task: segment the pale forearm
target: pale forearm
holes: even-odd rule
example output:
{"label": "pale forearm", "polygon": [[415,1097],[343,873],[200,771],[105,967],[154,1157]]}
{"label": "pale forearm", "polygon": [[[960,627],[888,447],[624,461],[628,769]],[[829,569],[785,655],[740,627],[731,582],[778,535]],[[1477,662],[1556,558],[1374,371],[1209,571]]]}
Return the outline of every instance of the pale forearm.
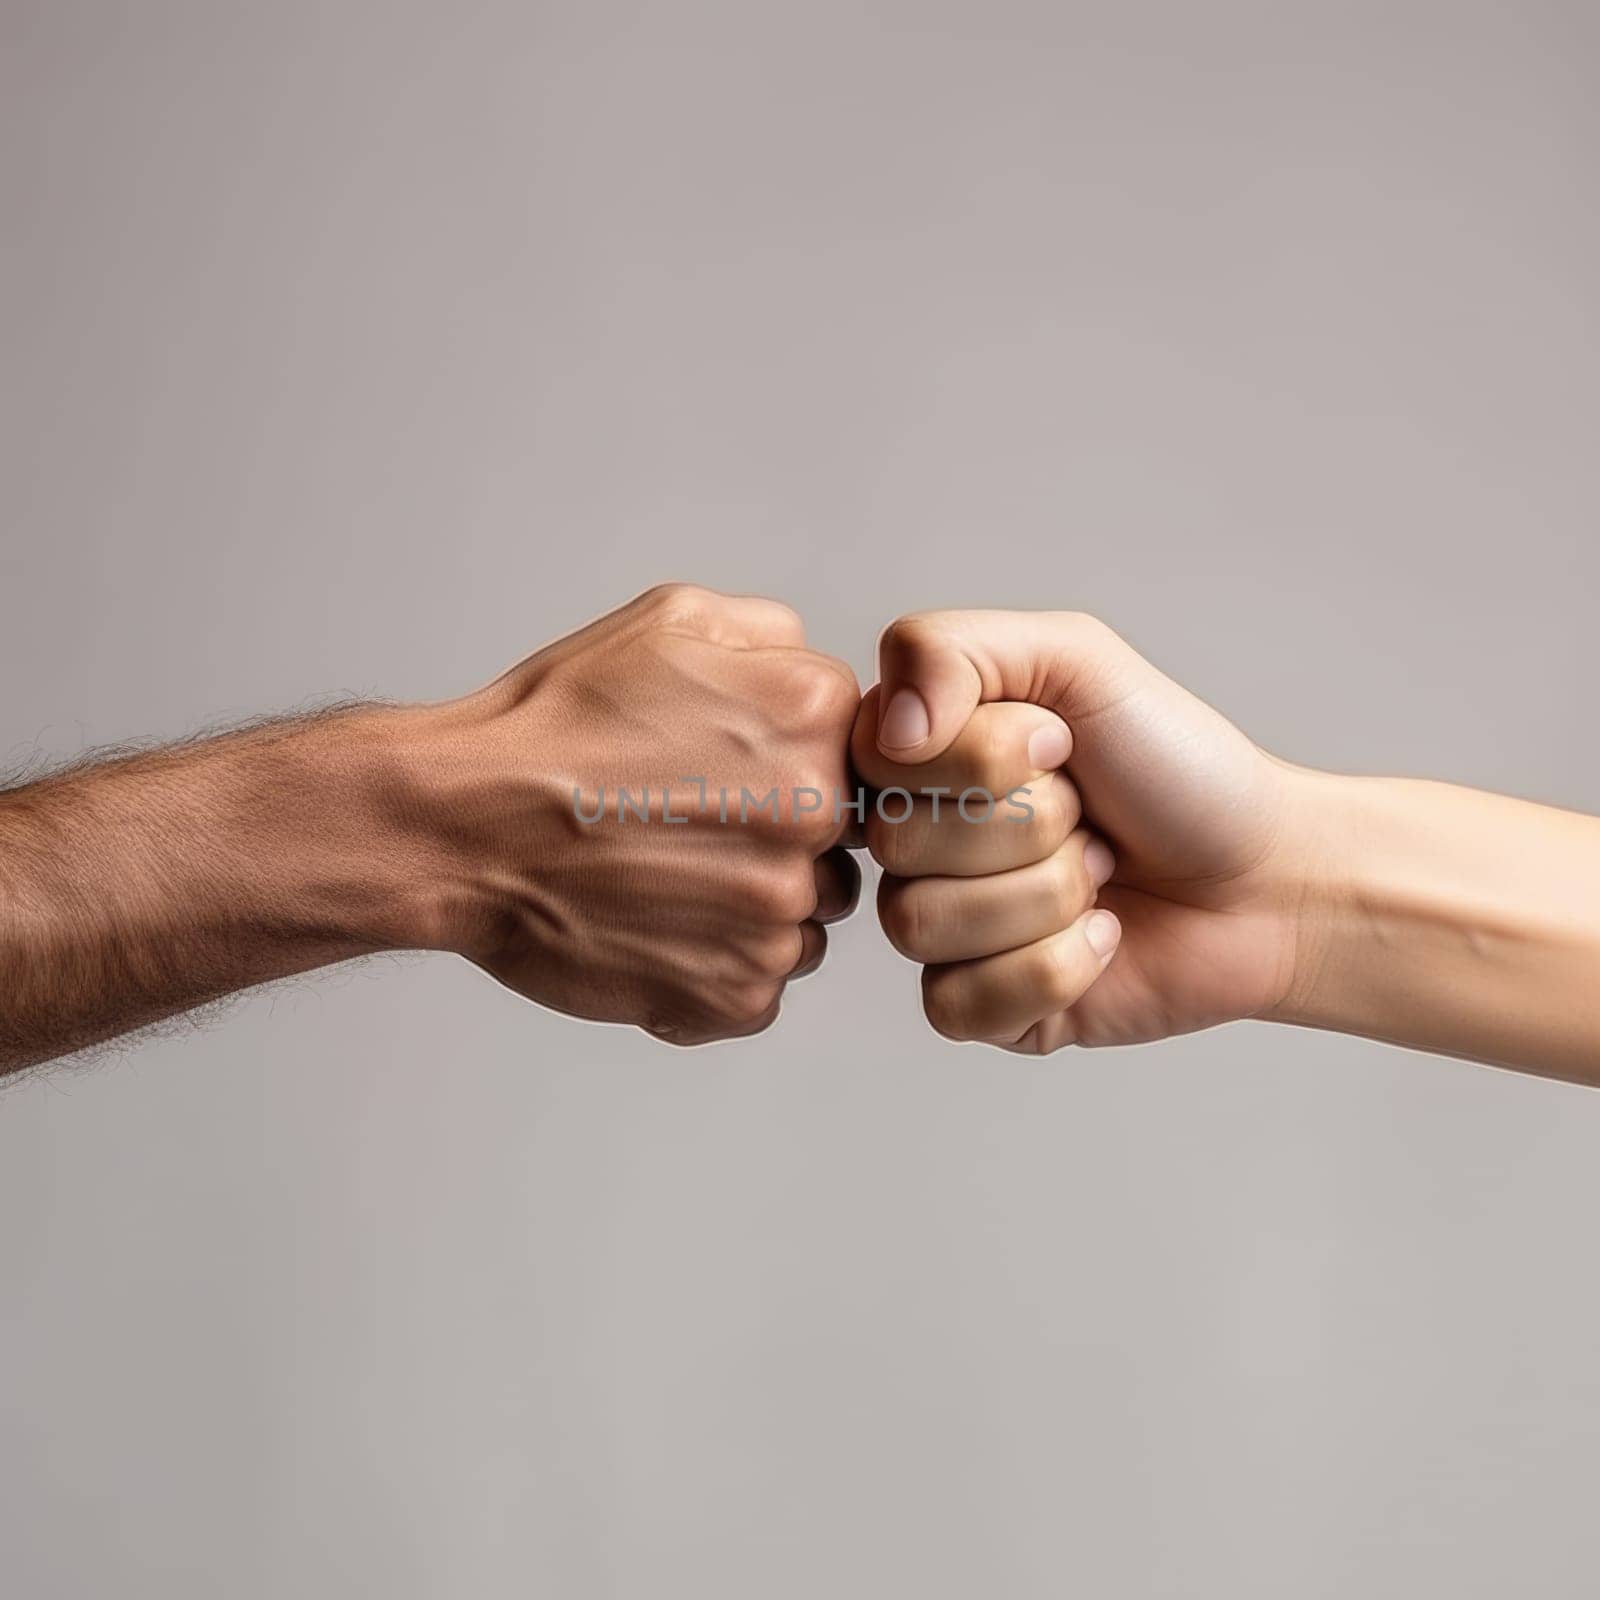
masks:
{"label": "pale forearm", "polygon": [[420,942],[436,875],[423,869],[421,835],[408,826],[408,712],[358,707],[70,771],[0,794],[0,1073],[50,1059],[249,986],[370,952]]}
{"label": "pale forearm", "polygon": [[1600,1085],[1600,819],[1444,784],[1406,780],[1305,775],[1300,781],[1306,865],[1296,982],[1279,1018]]}

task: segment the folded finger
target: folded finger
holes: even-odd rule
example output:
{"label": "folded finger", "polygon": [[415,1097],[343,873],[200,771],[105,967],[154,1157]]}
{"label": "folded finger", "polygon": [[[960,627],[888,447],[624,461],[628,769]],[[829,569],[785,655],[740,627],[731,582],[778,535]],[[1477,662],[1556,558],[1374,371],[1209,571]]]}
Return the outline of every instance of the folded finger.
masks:
{"label": "folded finger", "polygon": [[1117,918],[1106,909],[1091,910],[1066,929],[1024,947],[970,961],[926,967],[923,977],[924,1011],[936,1031],[951,1039],[1014,1043],[1040,1020],[1074,1005],[1099,976],[1113,956],[1121,933]]}
{"label": "folded finger", "polygon": [[866,783],[877,789],[900,787],[915,793],[944,787],[953,797],[970,788],[985,789],[998,797],[1063,765],[1071,751],[1071,735],[1066,723],[1050,709],[1022,702],[995,702],[977,706],[956,738],[937,756],[919,765],[897,763],[881,753],[877,744],[879,686],[872,687],[863,698],[852,732],[851,756],[854,769]]}
{"label": "folded finger", "polygon": [[813,916],[818,922],[827,923],[837,921],[851,914],[857,902],[861,883],[860,867],[844,848],[834,848],[818,858],[814,867],[817,891],[817,904]]}
{"label": "folded finger", "polygon": [[913,798],[905,790],[882,790],[869,807],[865,830],[869,850],[885,871],[901,877],[948,876],[971,877],[1006,871],[1046,859],[1061,847],[1081,817],[1081,804],[1075,787],[1062,773],[1055,773],[1002,795]]}
{"label": "folded finger", "polygon": [[878,917],[891,943],[904,956],[927,964],[968,960],[1025,946],[1070,926],[1093,904],[1099,886],[1110,876],[1113,864],[1108,846],[1084,829],[1078,829],[1047,859],[1011,870],[981,877],[881,878],[878,891]]}
{"label": "folded finger", "polygon": [[817,970],[825,958],[827,946],[827,932],[818,921],[809,920],[799,925],[801,940],[801,951],[799,959],[789,975],[790,980],[804,977]]}

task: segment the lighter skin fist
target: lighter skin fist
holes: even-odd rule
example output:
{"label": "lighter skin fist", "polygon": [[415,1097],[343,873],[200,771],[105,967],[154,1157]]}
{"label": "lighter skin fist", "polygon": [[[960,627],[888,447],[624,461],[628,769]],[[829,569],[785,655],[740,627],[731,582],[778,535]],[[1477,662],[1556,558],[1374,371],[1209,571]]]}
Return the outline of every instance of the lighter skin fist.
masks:
{"label": "lighter skin fist", "polygon": [[1263,752],[1223,717],[1154,668],[1103,623],[1075,613],[935,612],[901,618],[885,632],[879,648],[883,685],[867,693],[852,734],[853,761],[867,783],[912,789],[971,783],[1001,793],[1025,783],[1039,806],[1036,826],[968,825],[948,811],[937,826],[922,810],[903,827],[869,826],[868,843],[885,872],[879,895],[880,919],[895,948],[923,965],[924,1008],[933,1027],[950,1037],[1042,1054],[1067,1045],[1142,1042],[1276,1009],[1293,981],[1296,957],[1293,910],[1295,770]]}

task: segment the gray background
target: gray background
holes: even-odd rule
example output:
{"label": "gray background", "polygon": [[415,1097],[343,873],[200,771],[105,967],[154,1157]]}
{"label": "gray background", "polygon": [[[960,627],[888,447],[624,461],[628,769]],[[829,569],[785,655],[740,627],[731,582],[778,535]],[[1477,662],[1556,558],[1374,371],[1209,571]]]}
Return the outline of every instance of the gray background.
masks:
{"label": "gray background", "polygon": [[[876,629],[903,608],[973,603],[1093,608],[1280,754],[1333,767],[1429,773],[1600,810],[1594,726],[1600,231],[1595,202],[1599,12],[1589,4],[901,4],[241,5],[1,0],[0,747],[15,761],[347,692],[447,696],[659,578],[783,594],[868,678]],[[370,965],[249,998],[210,1027],[0,1097],[0,1561],[8,1594],[59,1596],[879,1597],[1592,1595],[1598,1580],[1600,1096],[1359,1042],[1245,1025],[1147,1049],[1030,1062],[938,1042],[868,914],[761,1041],[685,1055],[533,1010],[447,957]]]}

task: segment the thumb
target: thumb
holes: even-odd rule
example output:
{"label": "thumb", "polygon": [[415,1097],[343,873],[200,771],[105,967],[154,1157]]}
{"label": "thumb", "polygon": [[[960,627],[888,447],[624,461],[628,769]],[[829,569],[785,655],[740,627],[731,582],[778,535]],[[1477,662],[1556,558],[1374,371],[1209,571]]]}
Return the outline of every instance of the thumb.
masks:
{"label": "thumb", "polygon": [[911,614],[891,623],[879,640],[880,697],[877,742],[881,752],[900,764],[921,764],[946,750],[981,702],[1024,701],[1048,707],[1069,722],[1115,697],[1114,678],[1138,657],[1113,631],[1091,616],[1068,612],[944,611]]}

